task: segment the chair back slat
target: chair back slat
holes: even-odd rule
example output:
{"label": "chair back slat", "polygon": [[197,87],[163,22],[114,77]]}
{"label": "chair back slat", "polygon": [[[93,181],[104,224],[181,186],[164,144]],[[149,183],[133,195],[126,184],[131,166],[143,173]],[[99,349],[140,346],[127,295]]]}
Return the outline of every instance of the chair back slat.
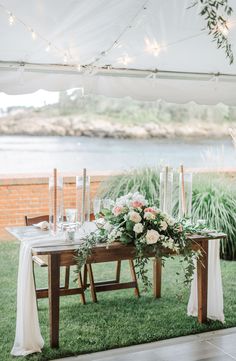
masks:
{"label": "chair back slat", "polygon": [[45,221],[49,222],[49,215],[42,215],[44,216],[31,217],[25,216],[25,225],[28,226],[33,226],[31,225],[35,224]]}

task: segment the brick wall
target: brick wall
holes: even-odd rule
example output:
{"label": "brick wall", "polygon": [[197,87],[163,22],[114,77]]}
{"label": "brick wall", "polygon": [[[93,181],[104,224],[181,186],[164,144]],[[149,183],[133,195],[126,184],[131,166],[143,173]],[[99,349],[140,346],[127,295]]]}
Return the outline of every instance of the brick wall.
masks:
{"label": "brick wall", "polygon": [[[44,176],[38,177],[28,177],[16,176],[13,178],[1,177],[0,182],[0,241],[13,239],[4,228],[8,226],[13,226],[24,225],[24,215],[35,216],[49,214],[48,205],[48,177]],[[64,176],[64,208],[74,208],[76,204],[75,176]],[[91,175],[91,198],[92,200],[97,191],[100,182],[108,176],[108,174],[101,175]]]}
{"label": "brick wall", "polygon": [[[24,215],[35,216],[48,214],[48,174],[39,176],[29,177],[28,175],[24,176],[20,175],[12,177],[6,176],[0,176],[0,241],[9,240],[13,239],[4,228],[10,226],[24,225]],[[64,208],[74,208],[76,203],[75,198],[75,175],[64,175]],[[91,175],[91,198],[92,200],[97,191],[99,184],[102,181],[113,173],[107,172],[102,174],[95,174]],[[235,183],[236,173],[236,169],[225,169],[220,172],[228,175]],[[195,173],[209,173],[210,170],[197,169],[189,169],[188,171]],[[216,173],[220,173],[218,169]],[[215,172],[212,169],[210,172]]]}

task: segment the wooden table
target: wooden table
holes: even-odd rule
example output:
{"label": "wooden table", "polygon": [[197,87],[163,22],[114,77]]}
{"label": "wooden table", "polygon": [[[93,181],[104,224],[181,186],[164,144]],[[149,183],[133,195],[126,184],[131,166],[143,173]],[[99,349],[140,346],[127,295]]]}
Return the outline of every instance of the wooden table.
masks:
{"label": "wooden table", "polygon": [[[75,253],[75,246],[55,246],[51,247],[38,247],[32,249],[32,255],[43,256],[48,256],[48,282],[49,312],[50,334],[50,343],[51,347],[59,347],[59,301],[60,297],[59,293],[60,289],[59,281],[60,277],[60,266],[67,266],[74,265],[75,261],[74,257]],[[208,278],[208,241],[213,241],[221,238],[225,238],[226,234],[215,234],[214,236],[210,237],[195,235],[188,237],[192,240],[193,248],[202,250],[202,256],[197,263],[198,300],[198,321],[204,324],[207,320],[207,300]],[[114,243],[109,246],[108,250],[105,245],[99,245],[94,248],[91,255],[87,261],[88,264],[106,262],[126,260],[134,259],[135,255],[135,250],[134,246],[128,246],[118,243]],[[153,269],[153,290],[155,298],[161,298],[161,259],[154,258]],[[120,285],[117,289],[133,287],[135,284],[120,283]],[[153,255],[149,254],[151,258]]]}

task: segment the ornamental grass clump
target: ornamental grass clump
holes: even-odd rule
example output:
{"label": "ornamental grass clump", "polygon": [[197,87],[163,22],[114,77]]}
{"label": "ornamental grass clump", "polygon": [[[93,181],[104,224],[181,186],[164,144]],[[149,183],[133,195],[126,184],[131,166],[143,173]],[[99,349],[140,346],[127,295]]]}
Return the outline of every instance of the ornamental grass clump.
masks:
{"label": "ornamental grass clump", "polygon": [[227,234],[227,239],[221,241],[221,257],[230,260],[236,260],[236,191],[235,180],[220,176],[210,176],[200,175],[194,177],[193,197],[192,216],[193,220],[204,219],[208,226],[219,230]]}

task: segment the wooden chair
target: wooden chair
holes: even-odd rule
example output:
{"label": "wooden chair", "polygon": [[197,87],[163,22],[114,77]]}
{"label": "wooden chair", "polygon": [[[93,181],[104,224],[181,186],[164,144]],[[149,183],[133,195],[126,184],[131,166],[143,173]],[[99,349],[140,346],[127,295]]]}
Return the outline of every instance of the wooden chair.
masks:
{"label": "wooden chair", "polygon": [[[92,266],[92,263],[89,263],[85,264],[84,268],[83,283],[85,291],[88,287],[90,287],[91,295],[93,302],[97,302],[97,292],[103,292],[121,289],[126,288],[134,288],[134,293],[138,298],[140,295],[137,279],[133,260],[129,259],[129,264],[130,270],[133,286],[129,287],[124,287],[122,283],[120,282],[121,266],[121,261],[117,261],[116,263],[116,267],[115,278],[114,280],[95,282],[94,277]],[[90,214],[90,219],[91,221],[95,219],[94,213]],[[88,279],[89,277],[89,281],[88,283]]]}
{"label": "wooden chair", "polygon": [[[130,288],[134,288],[134,292],[135,296],[139,297],[140,295],[134,264],[133,260],[129,258],[129,264],[132,282],[121,283],[120,281],[121,265],[121,261],[117,261],[116,266],[116,275],[114,280],[95,282],[94,277],[92,266],[92,263],[89,262],[85,264],[84,269],[84,274],[83,281],[84,289],[90,288],[91,296],[93,302],[97,302],[97,292],[104,292],[117,290]],[[88,280],[88,275],[89,277],[89,283]],[[102,263],[104,262],[99,262]]]}
{"label": "wooden chair", "polygon": [[[47,267],[48,263],[47,256],[34,256],[32,257],[33,265],[33,274],[36,292],[36,296],[38,300],[40,298],[44,298],[48,297],[48,290],[46,289],[37,289],[36,286],[36,281],[35,277],[34,264],[36,264],[41,267]],[[45,216],[31,217],[25,216],[25,225],[27,226],[31,226],[38,223],[45,221],[49,222],[49,216],[47,215],[43,215]],[[70,267],[71,266],[66,266],[65,269],[65,281],[64,286],[60,288],[63,292],[62,295],[69,295],[73,293],[70,293],[71,289],[69,289]],[[72,290],[77,290],[78,292],[81,296],[81,300],[84,305],[86,303],[85,299],[84,290],[81,273],[79,273],[78,278],[78,288]]]}

